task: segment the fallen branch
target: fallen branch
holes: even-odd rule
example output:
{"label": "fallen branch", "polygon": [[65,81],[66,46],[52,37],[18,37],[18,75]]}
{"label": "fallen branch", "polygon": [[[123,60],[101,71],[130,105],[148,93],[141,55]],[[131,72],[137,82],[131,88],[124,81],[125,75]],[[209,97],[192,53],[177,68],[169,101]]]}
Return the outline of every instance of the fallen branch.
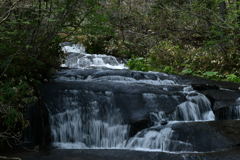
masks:
{"label": "fallen branch", "polygon": [[23,160],[20,158],[16,157],[12,157],[0,156],[0,160]]}

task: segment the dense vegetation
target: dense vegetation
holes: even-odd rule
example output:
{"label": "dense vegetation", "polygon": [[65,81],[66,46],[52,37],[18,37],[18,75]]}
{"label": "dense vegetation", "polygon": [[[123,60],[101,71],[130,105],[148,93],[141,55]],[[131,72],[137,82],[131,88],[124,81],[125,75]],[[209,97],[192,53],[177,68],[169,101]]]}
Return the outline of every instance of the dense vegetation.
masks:
{"label": "dense vegetation", "polygon": [[89,53],[102,53],[109,54],[124,58],[131,58],[128,62],[129,68],[144,71],[150,70],[161,71],[171,73],[196,75],[214,79],[222,79],[230,81],[240,82],[240,0],[0,0],[0,144],[14,145],[21,140],[23,130],[28,124],[23,115],[28,105],[39,101],[38,87],[42,82],[47,81],[48,77],[57,69],[64,55],[60,52],[59,43],[67,40],[82,43],[87,47]]}
{"label": "dense vegetation", "polygon": [[239,71],[240,63],[240,0],[146,0],[105,0],[99,7],[96,14],[92,14],[85,29],[81,27],[79,41],[87,46],[89,52],[99,53],[107,53],[122,57],[131,58],[129,65],[131,69],[144,70],[153,70],[181,74],[188,74],[202,76],[214,79],[240,82],[240,69]]}
{"label": "dense vegetation", "polygon": [[84,18],[90,11],[95,2],[90,0],[89,1],[73,0],[44,0],[0,0],[0,150],[2,145],[14,146],[20,142],[22,137],[22,132],[28,124],[24,117],[28,106],[33,103],[38,104],[39,98],[38,88],[41,83],[47,80],[50,75],[56,70],[61,62],[62,53],[60,51],[59,43],[65,40],[64,39],[63,33],[71,36],[72,30],[68,30],[69,26],[80,25]]}

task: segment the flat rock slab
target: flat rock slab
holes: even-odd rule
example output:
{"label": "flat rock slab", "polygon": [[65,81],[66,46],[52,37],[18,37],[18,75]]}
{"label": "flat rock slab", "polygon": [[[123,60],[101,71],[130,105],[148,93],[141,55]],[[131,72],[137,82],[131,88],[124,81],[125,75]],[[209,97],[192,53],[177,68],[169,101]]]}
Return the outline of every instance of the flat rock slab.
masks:
{"label": "flat rock slab", "polygon": [[231,150],[219,152],[201,153],[183,153],[179,154],[175,153],[151,152],[142,151],[124,150],[57,150],[59,149],[46,152],[27,153],[23,153],[19,155],[22,159],[23,160],[199,160],[239,160],[240,158],[240,148],[236,148]]}

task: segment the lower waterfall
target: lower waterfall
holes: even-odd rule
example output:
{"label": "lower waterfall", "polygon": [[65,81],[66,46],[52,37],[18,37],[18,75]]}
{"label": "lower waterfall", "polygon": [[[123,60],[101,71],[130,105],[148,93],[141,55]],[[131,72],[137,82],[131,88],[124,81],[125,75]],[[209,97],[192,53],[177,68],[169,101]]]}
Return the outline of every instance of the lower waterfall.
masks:
{"label": "lower waterfall", "polygon": [[[121,146],[123,142],[127,139],[128,135],[129,129],[128,125],[123,124],[121,116],[118,110],[114,109],[108,110],[110,114],[105,117],[100,118],[99,112],[103,112],[98,107],[97,109],[97,104],[93,102],[89,108],[84,108],[72,110],[65,111],[64,113],[59,113],[51,117],[51,129],[54,141],[54,145],[59,147],[70,148],[116,148]],[[112,114],[115,117],[111,117]]]}

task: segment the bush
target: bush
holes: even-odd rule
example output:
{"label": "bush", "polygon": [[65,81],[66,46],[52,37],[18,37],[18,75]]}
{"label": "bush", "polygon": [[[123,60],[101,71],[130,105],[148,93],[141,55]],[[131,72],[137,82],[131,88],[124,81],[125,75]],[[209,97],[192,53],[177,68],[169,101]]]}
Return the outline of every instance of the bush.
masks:
{"label": "bush", "polygon": [[148,54],[150,58],[150,63],[154,66],[171,66],[178,69],[182,68],[182,66],[178,65],[183,63],[183,50],[177,45],[176,45],[171,41],[161,41],[161,42],[152,48],[150,50]]}
{"label": "bush", "polygon": [[240,77],[234,74],[227,74],[226,76],[226,80],[229,81],[236,82],[240,82]]}
{"label": "bush", "polygon": [[147,59],[141,57],[139,58],[133,58],[129,60],[128,59],[127,65],[130,69],[142,71],[149,71],[151,68],[148,61],[147,60]]}

